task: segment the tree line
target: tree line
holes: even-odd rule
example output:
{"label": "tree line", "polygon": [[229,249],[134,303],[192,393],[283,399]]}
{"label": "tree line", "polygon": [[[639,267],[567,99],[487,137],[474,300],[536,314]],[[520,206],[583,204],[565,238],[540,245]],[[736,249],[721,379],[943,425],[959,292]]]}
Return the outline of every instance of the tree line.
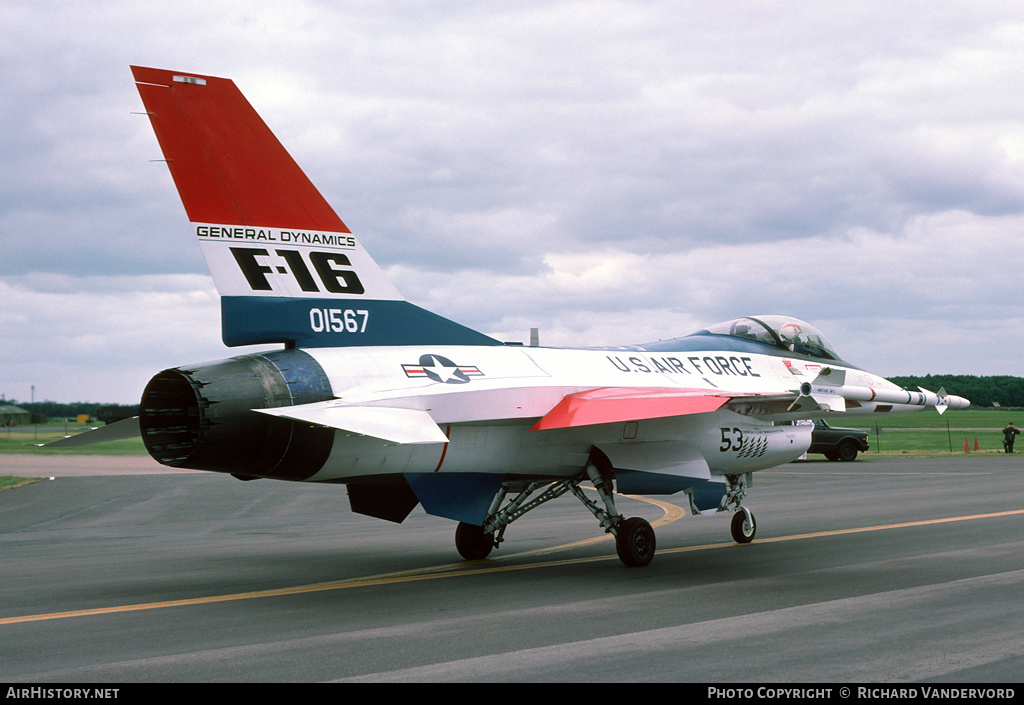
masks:
{"label": "tree line", "polygon": [[77,402],[65,403],[46,401],[27,402],[4,398],[0,400],[0,405],[8,405],[20,407],[32,413],[34,422],[45,423],[47,418],[73,418],[86,413],[90,418],[105,420],[105,417],[115,416],[120,417],[130,417],[138,414],[138,405],[103,404],[94,402]]}

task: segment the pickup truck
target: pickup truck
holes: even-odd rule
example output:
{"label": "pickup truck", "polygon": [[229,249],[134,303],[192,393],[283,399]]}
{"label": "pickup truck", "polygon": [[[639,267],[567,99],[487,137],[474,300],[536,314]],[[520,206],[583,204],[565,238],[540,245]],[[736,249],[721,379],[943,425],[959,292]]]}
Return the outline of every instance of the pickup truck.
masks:
{"label": "pickup truck", "polygon": [[868,433],[860,429],[830,427],[823,419],[815,419],[812,441],[807,453],[822,453],[830,460],[851,461],[855,460],[859,452],[868,450]]}

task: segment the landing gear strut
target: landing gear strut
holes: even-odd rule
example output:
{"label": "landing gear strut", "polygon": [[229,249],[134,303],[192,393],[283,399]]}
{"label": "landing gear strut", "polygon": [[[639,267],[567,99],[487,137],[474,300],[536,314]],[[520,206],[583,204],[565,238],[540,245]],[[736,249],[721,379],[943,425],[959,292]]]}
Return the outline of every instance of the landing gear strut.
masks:
{"label": "landing gear strut", "polygon": [[[487,557],[503,540],[503,534],[508,525],[528,512],[570,491],[595,516],[606,533],[612,533],[616,539],[616,551],[623,564],[629,567],[642,567],[648,565],[653,558],[656,546],[654,530],[646,520],[638,517],[626,519],[615,508],[611,467],[601,453],[595,451],[583,472],[571,480],[503,484],[494,499],[482,526],[460,523],[456,532],[456,546],[460,554],[468,560],[477,560]],[[599,502],[585,494],[579,483],[589,481],[597,492]],[[514,490],[518,493],[503,507],[506,496]],[[530,496],[537,492],[537,496],[530,500]]]}

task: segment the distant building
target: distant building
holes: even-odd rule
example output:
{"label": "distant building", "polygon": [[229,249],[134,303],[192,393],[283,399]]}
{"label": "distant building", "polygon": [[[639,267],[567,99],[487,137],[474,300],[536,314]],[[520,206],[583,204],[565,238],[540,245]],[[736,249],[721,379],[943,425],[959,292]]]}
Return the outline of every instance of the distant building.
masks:
{"label": "distant building", "polygon": [[32,424],[32,416],[31,412],[22,408],[11,405],[0,405],[0,426],[8,426],[12,421],[15,426],[26,425]]}

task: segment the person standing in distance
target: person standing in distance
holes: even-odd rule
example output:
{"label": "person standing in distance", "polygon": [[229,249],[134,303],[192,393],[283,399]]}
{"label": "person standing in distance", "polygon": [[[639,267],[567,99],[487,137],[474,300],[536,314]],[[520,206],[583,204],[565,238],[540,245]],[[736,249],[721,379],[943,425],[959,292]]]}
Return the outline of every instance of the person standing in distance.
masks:
{"label": "person standing in distance", "polygon": [[1014,426],[1013,422],[1010,422],[1003,430],[1004,438],[1003,445],[1006,453],[1013,453],[1013,449],[1015,438],[1021,431]]}

